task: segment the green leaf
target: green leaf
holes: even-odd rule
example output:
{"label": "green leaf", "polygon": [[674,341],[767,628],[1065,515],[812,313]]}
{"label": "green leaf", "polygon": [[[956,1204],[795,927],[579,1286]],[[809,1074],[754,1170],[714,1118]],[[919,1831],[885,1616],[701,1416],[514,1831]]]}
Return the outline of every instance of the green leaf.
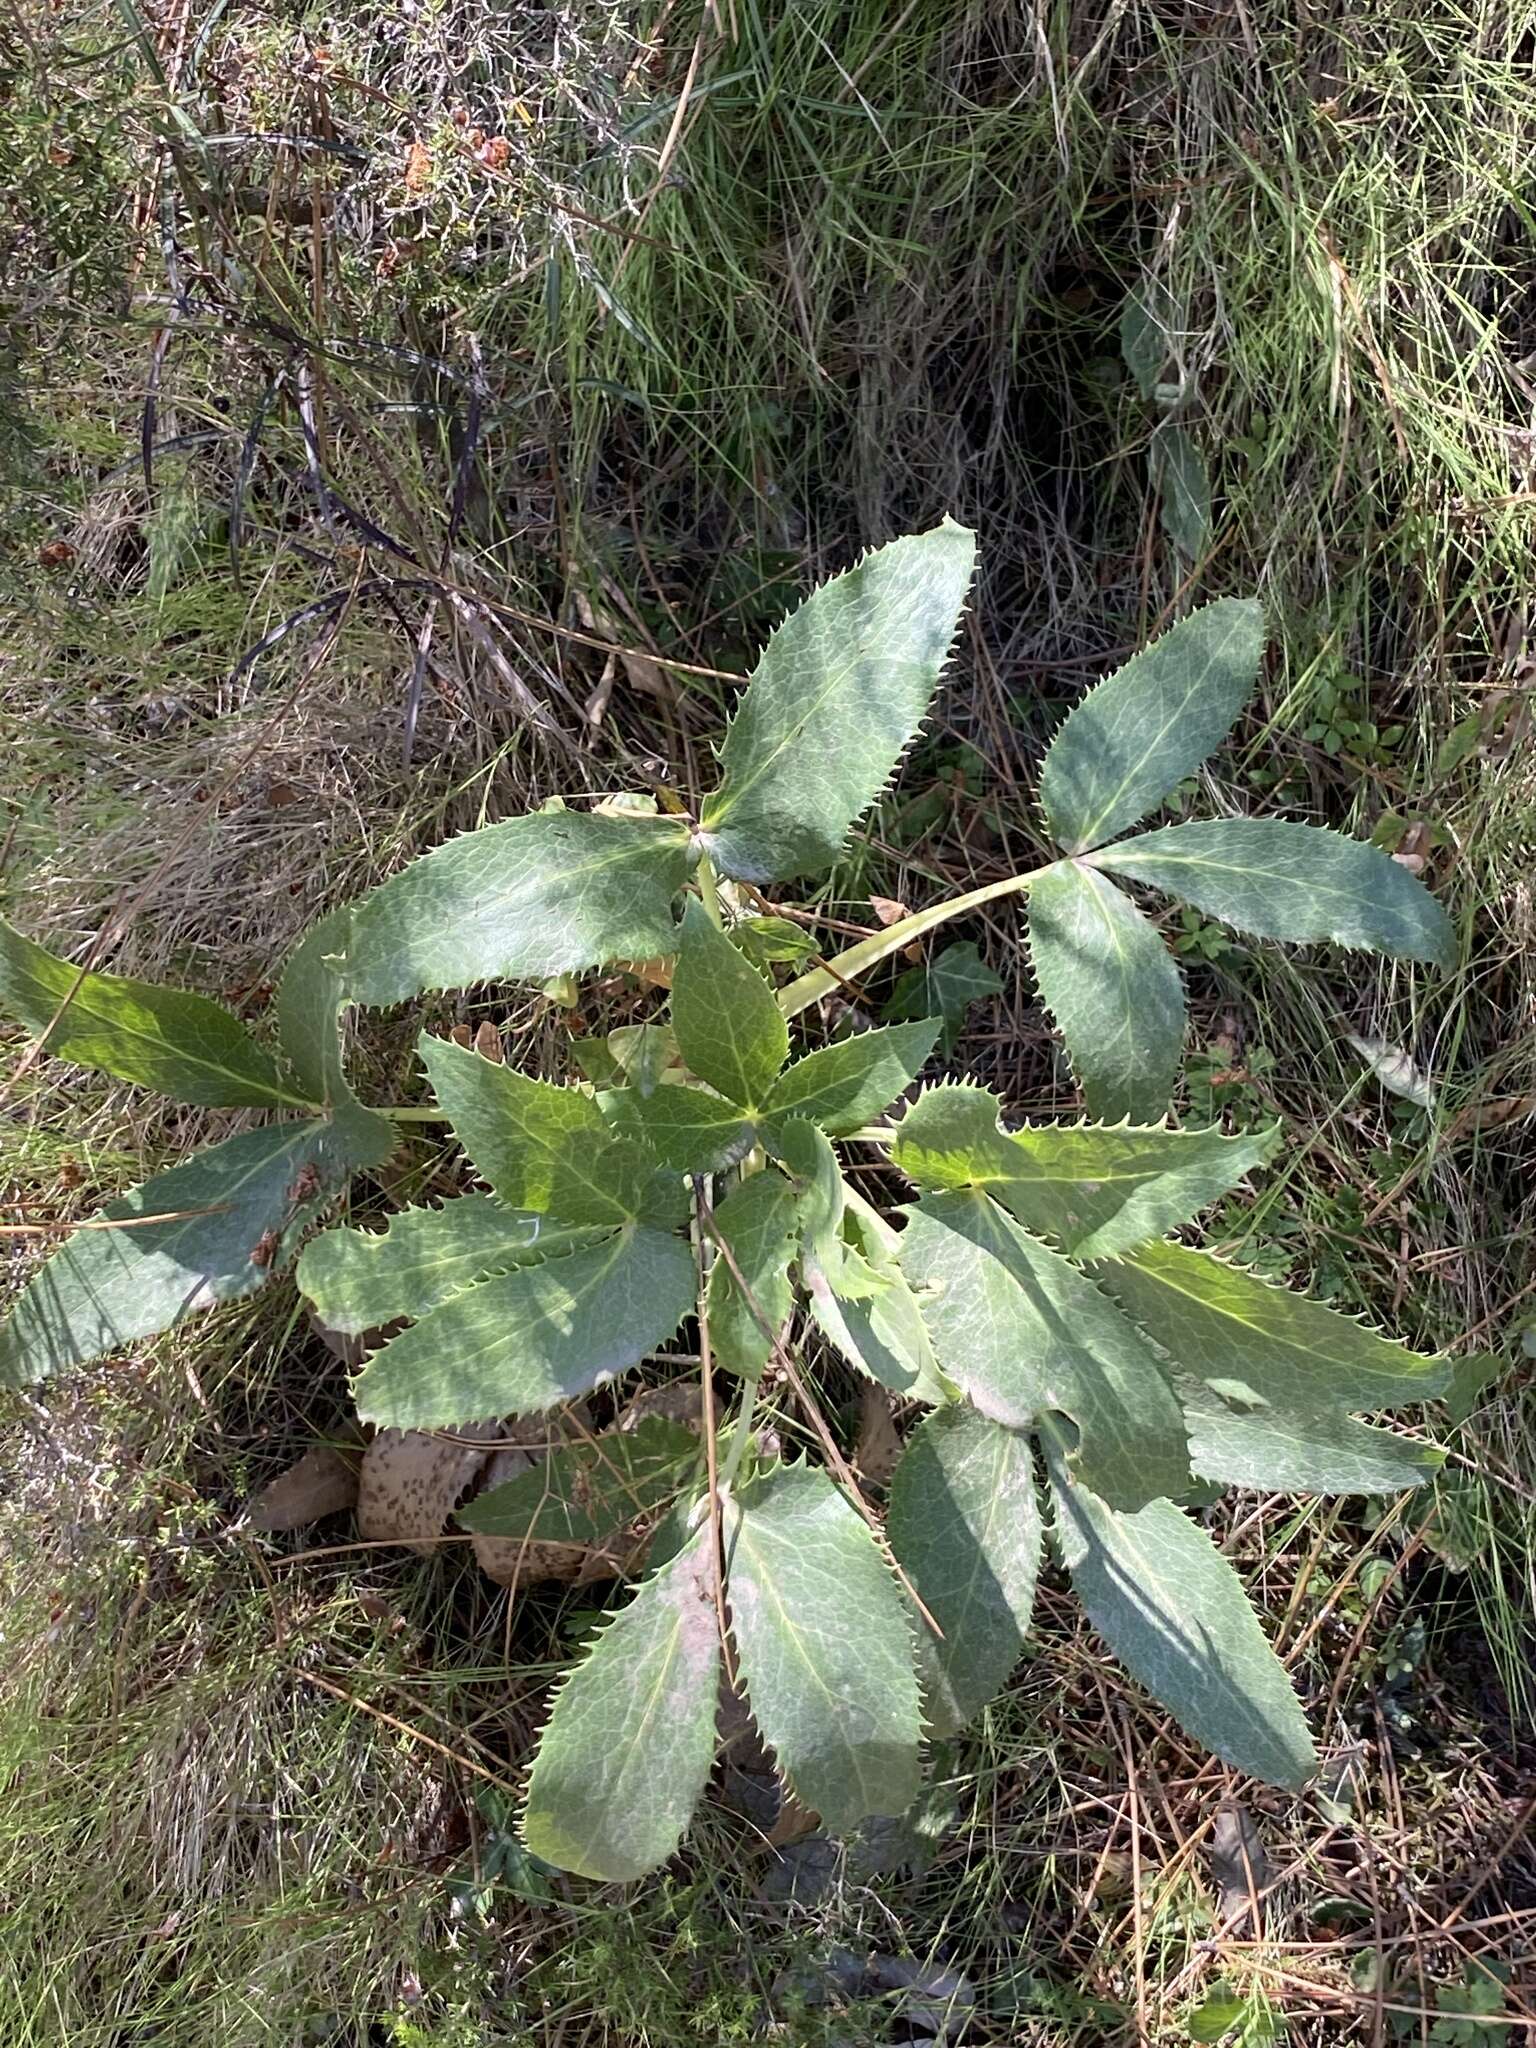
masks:
{"label": "green leaf", "polygon": [[1194,1736],[1230,1765],[1273,1784],[1299,1789],[1318,1769],[1315,1751],[1289,1677],[1271,1648],[1235,1573],[1204,1533],[1167,1499],[1155,1499],[1135,1513],[1119,1513],[1085,1487],[1072,1482],[1057,1442],[1048,1440],[1057,1545],[1090,1621],[1131,1674]]}
{"label": "green leaf", "polygon": [[659,1162],[679,1173],[710,1173],[722,1171],[743,1159],[755,1143],[755,1130],[736,1105],[705,1089],[669,1083],[645,1094],[632,1087],[617,1091],[605,1101],[604,1111],[615,1132],[644,1146]]}
{"label": "green leaf", "polygon": [[900,1235],[873,1207],[845,1185],[844,1241],[831,1275],[824,1273],[811,1255],[802,1257],[801,1274],[816,1324],[850,1366],[903,1397],[937,1405],[957,1398],[957,1392],[940,1373],[919,1304],[898,1263]]}
{"label": "green leaf", "polygon": [[1096,1278],[1170,1360],[1189,1426],[1191,1466],[1202,1476],[1225,1483],[1301,1492],[1382,1492],[1417,1483],[1440,1461],[1440,1453],[1353,1422],[1349,1411],[1388,1408],[1435,1398],[1450,1384],[1447,1362],[1423,1357],[1320,1304],[1200,1250],[1156,1242],[1099,1269]]}
{"label": "green leaf", "polygon": [[808,1258],[802,1272],[813,1318],[819,1329],[851,1367],[903,1397],[932,1404],[946,1402],[952,1395],[940,1376],[917,1297],[898,1269],[885,1270],[851,1250],[844,1250],[835,1282]]}
{"label": "green leaf", "polygon": [[912,1082],[934,1048],[941,1027],[935,1019],[918,1023],[875,1029],[854,1036],[808,1054],[788,1067],[774,1084],[763,1105],[763,1115],[788,1114],[809,1119],[834,1136],[853,1132],[887,1108]]}
{"label": "green leaf", "polygon": [[967,941],[949,945],[925,963],[904,973],[896,982],[882,1012],[885,1017],[925,1019],[937,1014],[942,1020],[941,1045],[944,1052],[952,1049],[962,1033],[970,1003],[1001,992],[1005,983],[982,959],[975,943]]}
{"label": "green leaf", "polygon": [[567,1223],[619,1224],[639,1219],[657,1223],[679,1222],[687,1210],[682,1183],[658,1186],[656,1163],[639,1147],[613,1135],[595,1102],[580,1090],[534,1080],[448,1040],[422,1035],[417,1046],[438,1100],[477,1171],[509,1207],[554,1216]]}
{"label": "green leaf", "polygon": [[643,1876],[675,1853],[702,1794],[714,1759],[720,1646],[714,1599],[711,1533],[703,1528],[631,1600],[603,1630],[589,1654],[562,1686],[540,1742],[530,1781],[522,1834],[529,1849],[550,1865],[590,1878],[617,1883]]}
{"label": "green leaf", "polygon": [[754,964],[765,969],[775,964],[800,965],[817,953],[817,940],[813,933],[777,915],[760,915],[739,920],[732,928],[732,940]]}
{"label": "green leaf", "polygon": [[1040,996],[1058,1024],[1090,1114],[1106,1122],[1154,1122],[1164,1114],[1177,1079],[1185,1022],[1185,1003],[1178,968],[1155,929],[1122,891],[1073,860],[1048,868],[1031,886],[1029,905],[1029,949]]}
{"label": "green leaf", "polygon": [[1436,1447],[1358,1422],[1335,1408],[1292,1403],[1284,1411],[1244,1413],[1218,1386],[1175,1372],[1173,1376],[1189,1430],[1191,1467],[1201,1478],[1273,1492],[1286,1491],[1309,1495],[1392,1494],[1427,1482],[1444,1463],[1445,1453]]}
{"label": "green leaf", "polygon": [[827,1137],[816,1124],[795,1116],[775,1125],[771,1143],[795,1182],[801,1199],[800,1219],[803,1244],[822,1270],[835,1277],[843,1257],[842,1227],[846,1194],[837,1157]]}
{"label": "green leaf", "polygon": [[1186,561],[1195,562],[1204,554],[1211,532],[1211,487],[1204,458],[1188,431],[1176,422],[1167,421],[1160,425],[1149,446],[1149,464],[1152,482],[1161,499],[1160,518],[1165,532]]}
{"label": "green leaf", "polygon": [[607,1034],[606,1044],[625,1083],[644,1097],[656,1091],[668,1069],[677,1064],[677,1045],[671,1023],[663,1020],[649,1019],[638,1024],[616,1027]]}
{"label": "green leaf", "polygon": [[0,1385],[23,1386],[172,1327],[189,1314],[254,1293],[291,1258],[304,1229],[345,1185],[355,1167],[342,1136],[329,1122],[312,1120],[268,1125],[216,1144],[105,1204],[91,1225],[76,1229],[23,1288],[0,1332]]}
{"label": "green leaf", "polygon": [[592,1226],[567,1226],[544,1216],[511,1211],[490,1195],[469,1193],[436,1208],[407,1209],[392,1216],[383,1231],[338,1227],[322,1233],[304,1249],[296,1269],[296,1280],[322,1324],[341,1334],[357,1335],[399,1319],[418,1319],[462,1288],[492,1271],[529,1263],[590,1242],[600,1233]]}
{"label": "green leaf", "polygon": [[686,827],[674,819],[561,811],[539,812],[462,835],[416,860],[355,906],[343,972],[350,1000],[379,1007],[421,994],[501,978],[536,980],[617,960],[650,958],[670,951],[676,940],[670,907],[692,864]]}
{"label": "green leaf", "polygon": [[920,1791],[918,1752],[921,1724],[912,1637],[903,1593],[865,1523],[819,1468],[777,1466],[738,1490],[726,1523],[729,1596],[739,1668],[758,1727],[799,1799],[834,1833],[846,1832],[871,1815],[901,1816]]}
{"label": "green leaf", "polygon": [[1177,317],[1167,288],[1155,279],[1148,279],[1127,296],[1122,308],[1119,330],[1121,354],[1136,383],[1143,401],[1151,402],[1160,381],[1162,368],[1169,354],[1168,334]]}
{"label": "green leaf", "polygon": [[722,783],[705,804],[700,823],[704,847],[724,873],[758,883],[823,871],[837,859],[849,828],[877,797],[916,732],[937,687],[973,570],[975,536],[947,519],[931,532],[891,542],[812,593],[773,633],[732,719],[721,754]]}
{"label": "green leaf", "polygon": [[982,1411],[1010,1428],[1025,1429],[1055,1410],[1076,1423],[1079,1439],[1072,1465],[1078,1476],[1116,1506],[1136,1507],[1159,1495],[1177,1493],[1187,1482],[1189,1468],[1182,1416],[1162,1367],[1142,1336],[1082,1272],[1032,1237],[984,1194],[969,1192],[927,1196],[909,1215],[900,1250],[901,1266],[920,1295],[939,1365]]}
{"label": "green leaf", "polygon": [[[153,1089],[177,1102],[208,1106],[296,1106],[303,1101],[284,1086],[274,1062],[235,1016],[203,996],[107,973],[88,972],[75,988],[80,971],[26,938],[0,918],[0,1007],[37,1039],[45,1035],[48,1054]],[[59,1006],[72,989],[75,993],[60,1017]]]}
{"label": "green leaf", "polygon": [[679,1050],[692,1073],[735,1102],[752,1109],[764,1098],[788,1055],[788,1028],[764,975],[712,924],[701,903],[692,899],[685,910],[671,996],[671,1017]]}
{"label": "green leaf", "polygon": [[731,1192],[715,1211],[715,1220],[750,1295],[750,1302],[719,1248],[709,1275],[707,1298],[711,1344],[716,1363],[745,1377],[755,1377],[767,1362],[794,1301],[788,1273],[795,1249],[799,1204],[792,1186],[777,1171],[766,1171],[750,1177]]}
{"label": "green leaf", "polygon": [[562,1444],[531,1468],[481,1494],[455,1514],[460,1525],[471,1531],[519,1541],[566,1543],[603,1551],[636,1518],[662,1507],[695,1477],[704,1456],[698,1436],[681,1425],[652,1415],[641,1420],[632,1431],[608,1431],[600,1438]]}
{"label": "green leaf", "polygon": [[360,1164],[380,1164],[394,1150],[395,1130],[388,1118],[362,1106],[345,1075],[339,1017],[349,1000],[343,988],[339,966],[351,926],[352,911],[344,906],[316,922],[292,954],[281,977],[275,1005],[279,1043],[290,1067],[311,1098],[327,1106],[338,1125],[343,1127]]}
{"label": "green leaf", "polygon": [[1409,870],[1374,846],[1324,829],[1273,819],[1201,820],[1165,828],[1095,852],[1093,863],[1163,891],[1242,932],[1296,942],[1326,941],[1451,966],[1456,958],[1455,933],[1443,909]]}
{"label": "green leaf", "polygon": [[555,1408],[635,1365],[672,1335],[694,1304],[696,1277],[692,1255],[681,1239],[632,1225],[602,1243],[479,1281],[452,1296],[375,1353],[353,1387],[361,1419],[404,1429],[450,1427]]}
{"label": "green leaf", "polygon": [[1451,1379],[1444,1398],[1447,1415],[1453,1424],[1465,1423],[1477,1406],[1483,1393],[1507,1368],[1507,1360],[1496,1351],[1463,1354],[1450,1363]]}
{"label": "green leaf", "polygon": [[1076,853],[1104,844],[1151,811],[1210,755],[1228,734],[1255,686],[1264,646],[1264,615],[1257,601],[1224,598],[1195,610],[1092,690],[1075,707],[1052,740],[1042,767],[1038,792],[1052,832],[1065,852]]}
{"label": "green leaf", "polygon": [[891,1154],[893,1162],[924,1189],[987,1188],[1028,1230],[1051,1237],[1072,1257],[1088,1261],[1121,1253],[1195,1217],[1273,1155],[1282,1135],[1279,1125],[1229,1138],[1219,1127],[1195,1130],[1043,1124],[1008,1133],[1000,1129],[1001,1102],[989,1092],[969,1085],[940,1085],[922,1094],[897,1128]]}
{"label": "green leaf", "polygon": [[958,1732],[1000,1690],[1021,1654],[1032,1611],[1042,1540],[1031,1441],[964,1405],[929,1415],[910,1440],[892,1478],[887,1532],[892,1551],[943,1632],[941,1640],[921,1621],[916,1633],[928,1729],[941,1737]]}

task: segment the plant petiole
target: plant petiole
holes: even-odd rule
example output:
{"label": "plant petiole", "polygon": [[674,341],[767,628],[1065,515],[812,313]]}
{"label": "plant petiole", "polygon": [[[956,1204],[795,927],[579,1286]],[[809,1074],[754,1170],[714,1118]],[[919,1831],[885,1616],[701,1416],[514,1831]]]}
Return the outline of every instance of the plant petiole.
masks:
{"label": "plant petiole", "polygon": [[916,939],[945,922],[1010,895],[1023,893],[1055,863],[1049,863],[925,908],[859,942],[784,987],[777,998],[784,1017],[793,1018],[816,1001],[875,966]]}

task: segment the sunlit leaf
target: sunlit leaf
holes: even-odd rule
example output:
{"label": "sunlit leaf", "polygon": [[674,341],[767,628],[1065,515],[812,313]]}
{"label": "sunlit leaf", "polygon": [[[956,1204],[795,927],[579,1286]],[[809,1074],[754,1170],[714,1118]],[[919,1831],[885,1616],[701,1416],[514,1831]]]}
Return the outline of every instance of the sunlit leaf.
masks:
{"label": "sunlit leaf", "polygon": [[777,1465],[738,1491],[726,1526],[729,1596],[739,1667],[755,1719],[796,1796],[835,1832],[846,1832],[871,1815],[900,1816],[919,1791],[920,1714],[911,1629],[900,1585],[861,1518],[820,1468]]}
{"label": "sunlit leaf", "polygon": [[1029,898],[1029,950],[1040,994],[1060,1029],[1089,1113],[1106,1122],[1154,1122],[1165,1113],[1176,1082],[1185,1024],[1185,1003],[1179,971],[1160,936],[1123,891],[1074,860],[1057,864],[1035,879]]}
{"label": "sunlit leaf", "polygon": [[1273,1155],[1280,1138],[1279,1126],[1230,1137],[1219,1128],[1176,1130],[1034,1123],[1011,1133],[1000,1129],[1001,1102],[988,1091],[962,1084],[926,1090],[898,1126],[892,1149],[892,1161],[924,1189],[985,1188],[1030,1230],[1048,1236],[1078,1259],[1096,1259],[1127,1250],[1195,1217]]}
{"label": "sunlit leaf", "polygon": [[105,1204],[89,1225],[74,1230],[23,1288],[0,1332],[0,1385],[26,1385],[170,1328],[189,1314],[254,1293],[289,1262],[305,1228],[342,1189],[356,1167],[342,1136],[328,1121],[276,1123],[227,1139]]}
{"label": "sunlit leaf", "polygon": [[538,812],[462,835],[419,858],[363,899],[353,912],[343,974],[349,999],[372,1007],[399,1002],[428,991],[463,987],[498,977],[537,980],[617,960],[639,960],[667,953],[675,942],[671,905],[692,864],[686,827],[673,818],[558,811]]}
{"label": "sunlit leaf", "polygon": [[1040,799],[1056,841],[1069,854],[1100,846],[1149,813],[1224,740],[1255,686],[1264,647],[1264,612],[1255,600],[1223,598],[1190,613],[1087,694],[1072,711],[1050,744],[1039,776]]}
{"label": "sunlit leaf", "polygon": [[540,1082],[452,1042],[423,1034],[418,1048],[437,1098],[476,1169],[510,1208],[552,1215],[567,1223],[619,1224],[639,1218],[658,1223],[681,1221],[687,1209],[682,1183],[658,1184],[657,1162],[638,1146],[614,1135],[595,1102],[579,1089]]}
{"label": "sunlit leaf", "polygon": [[774,632],[733,715],[721,753],[722,784],[704,803],[700,832],[706,849],[724,873],[758,883],[822,871],[836,860],[849,829],[882,790],[929,708],[974,568],[974,536],[948,520],[930,532],[890,542],[811,594]]}
{"label": "sunlit leaf", "polygon": [[718,1248],[709,1278],[707,1300],[711,1344],[717,1362],[743,1376],[757,1376],[771,1355],[777,1335],[788,1316],[794,1299],[788,1271],[796,1248],[799,1203],[791,1184],[777,1171],[763,1171],[746,1180],[728,1195],[715,1212],[716,1224],[730,1256]]}
{"label": "sunlit leaf", "polygon": [[0,918],[0,1007],[37,1039],[47,1033],[46,1053],[154,1090],[180,1103],[219,1106],[302,1106],[306,1098],[285,1086],[273,1060],[237,1018],[207,998],[181,990],[92,970],[81,979],[78,969],[27,939]]}
{"label": "sunlit leaf", "polygon": [[1096,1277],[1170,1360],[1189,1428],[1191,1465],[1202,1476],[1225,1483],[1304,1492],[1383,1492],[1418,1483],[1442,1460],[1439,1451],[1360,1424],[1350,1414],[1422,1402],[1444,1392],[1452,1377],[1447,1361],[1420,1356],[1336,1311],[1205,1252],[1172,1243],[1153,1243],[1099,1268]]}
{"label": "sunlit leaf", "polygon": [[479,1281],[452,1296],[375,1353],[353,1387],[361,1418],[399,1428],[451,1427],[507,1415],[538,1413],[557,1407],[635,1365],[673,1334],[694,1303],[696,1277],[692,1256],[682,1239],[632,1225],[594,1246]]}
{"label": "sunlit leaf", "polygon": [[599,1635],[593,1648],[562,1686],[539,1745],[530,1780],[522,1833],[529,1848],[550,1865],[590,1878],[616,1882],[641,1877],[675,1853],[704,1789],[714,1757],[720,1644],[712,1591],[711,1533],[705,1528],[644,1585]]}
{"label": "sunlit leaf", "polygon": [[298,1284],[326,1328],[352,1336],[402,1318],[418,1319],[461,1288],[494,1270],[503,1270],[593,1242],[604,1234],[599,1226],[566,1226],[548,1217],[509,1210],[488,1194],[468,1193],[437,1208],[406,1209],[393,1214],[382,1231],[337,1227],[323,1233],[306,1246],[295,1271]]}
{"label": "sunlit leaf", "polygon": [[1267,818],[1193,821],[1148,833],[1092,854],[1094,864],[1159,889],[1242,932],[1294,942],[1324,941],[1451,966],[1456,958],[1455,933],[1443,909],[1409,870],[1373,845],[1308,825]]}
{"label": "sunlit leaf", "polygon": [[882,1028],[858,1034],[808,1054],[789,1066],[774,1084],[762,1106],[765,1116],[792,1115],[807,1118],[835,1137],[856,1130],[890,1106],[916,1076],[937,1042],[940,1026],[932,1020]]}
{"label": "sunlit leaf", "polygon": [[743,1159],[755,1143],[755,1129],[734,1103],[706,1090],[692,1086],[665,1085],[643,1094],[635,1087],[618,1090],[604,1100],[604,1113],[616,1133],[639,1143],[661,1163],[679,1173],[712,1173],[722,1171]]}
{"label": "sunlit leaf", "polygon": [[275,1007],[279,1040],[285,1059],[309,1095],[326,1106],[337,1124],[346,1130],[349,1144],[362,1164],[381,1164],[394,1149],[395,1133],[389,1119],[361,1105],[345,1073],[339,1014],[348,1002],[340,975],[340,960],[346,946],[352,913],[343,907],[316,922],[292,954],[280,980]]}
{"label": "sunlit leaf", "polygon": [[711,923],[700,902],[690,901],[682,922],[680,946],[672,983],[671,1016],[679,1050],[690,1071],[734,1102],[750,1108],[761,1104],[788,1055],[788,1028],[764,975]]}
{"label": "sunlit leaf", "polygon": [[1183,1419],[1164,1370],[1145,1340],[1111,1301],[1076,1267],[1032,1237],[990,1199],[977,1191],[929,1196],[911,1211],[901,1239],[900,1264],[921,1297],[938,1364],[982,1412],[1016,1430],[1055,1411],[1069,1416],[1079,1432],[1072,1466],[1082,1480],[1116,1505],[1131,1506],[1183,1489],[1189,1470]]}

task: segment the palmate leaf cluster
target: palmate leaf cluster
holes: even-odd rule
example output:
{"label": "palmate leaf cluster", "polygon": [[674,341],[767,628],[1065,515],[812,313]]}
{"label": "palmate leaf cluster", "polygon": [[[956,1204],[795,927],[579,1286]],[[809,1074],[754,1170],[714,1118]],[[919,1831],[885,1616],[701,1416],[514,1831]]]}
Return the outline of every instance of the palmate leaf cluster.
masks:
{"label": "palmate leaf cluster", "polygon": [[[1422,1481],[1439,1454],[1361,1417],[1436,1396],[1445,1367],[1190,1244],[1179,1234],[1272,1158],[1279,1128],[1242,1136],[1166,1123],[1185,1027],[1180,973],[1128,881],[1257,937],[1338,943],[1446,964],[1453,934],[1427,890],[1375,849],[1301,822],[1215,818],[1137,829],[1228,735],[1255,684],[1264,641],[1258,605],[1225,598],[1192,613],[1082,700],[1049,747],[1038,790],[1053,857],[1005,887],[1027,903],[1028,956],[1093,1120],[1006,1127],[998,1099],[964,1083],[917,1087],[949,1021],[914,1017],[795,1054],[787,1021],[839,976],[837,962],[776,988],[763,916],[727,923],[718,882],[763,885],[826,869],[891,776],[931,703],[973,571],[972,536],[951,523],[880,549],[818,591],[772,636],[722,745],[720,784],[694,817],[552,808],[453,839],[308,933],[281,978],[272,1048],[206,998],[69,966],[0,922],[0,1003],[53,1053],[197,1104],[273,1114],[110,1203],[33,1274],[0,1331],[0,1382],[26,1383],[166,1329],[193,1310],[252,1292],[288,1264],[323,1324],[369,1343],[354,1391],[364,1421],[402,1430],[445,1430],[554,1411],[670,1354],[706,1355],[730,1413],[710,1486],[698,1436],[655,1417],[628,1436],[573,1441],[460,1511],[467,1529],[512,1539],[608,1547],[623,1529],[652,1529],[646,1572],[559,1691],[529,1780],[526,1839],[548,1861],[601,1879],[638,1876],[676,1849],[711,1772],[722,1674],[739,1686],[789,1785],[834,1830],[905,1809],[918,1791],[922,1740],[963,1728],[996,1692],[1020,1655],[1048,1542],[1108,1645],[1189,1730],[1231,1764],[1294,1787],[1316,1764],[1301,1707],[1235,1575],[1183,1503],[1224,1485],[1378,1494]],[[481,1186],[374,1231],[312,1227],[394,1144],[389,1114],[359,1102],[343,1069],[343,1013],[496,979],[535,979],[663,956],[673,961],[667,1020],[610,1040],[592,1081],[556,1086],[428,1033],[418,1041],[424,1076]],[[900,1400],[908,1432],[882,1520],[820,1463],[771,1455],[753,1427],[759,1388],[779,1383],[807,1335]],[[892,1110],[876,1134],[912,1198],[885,1214],[845,1179],[838,1147]],[[931,910],[853,950],[860,972],[940,920]]]}

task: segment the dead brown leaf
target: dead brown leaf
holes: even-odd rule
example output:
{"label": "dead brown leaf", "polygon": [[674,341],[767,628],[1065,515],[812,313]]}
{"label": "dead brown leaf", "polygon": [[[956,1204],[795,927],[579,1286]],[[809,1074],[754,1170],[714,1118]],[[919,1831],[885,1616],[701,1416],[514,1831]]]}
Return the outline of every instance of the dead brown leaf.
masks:
{"label": "dead brown leaf", "polygon": [[268,1534],[299,1530],[329,1515],[351,1509],[359,1492],[358,1452],[354,1449],[349,1453],[333,1444],[316,1444],[268,1484],[251,1501],[244,1516],[249,1527]]}
{"label": "dead brown leaf", "polygon": [[[625,645],[625,641],[633,637],[633,630],[625,628],[607,612],[593,605],[584,592],[576,591],[575,598],[577,613],[589,634],[611,643],[613,656],[619,662],[630,685],[641,693],[671,701],[675,699],[676,691],[666,671],[653,659],[641,651]],[[589,705],[588,716],[595,722],[602,717],[602,709],[594,715]],[[611,677],[604,677],[611,690]],[[606,710],[606,693],[602,705]]]}
{"label": "dead brown leaf", "polygon": [[859,1428],[855,1444],[853,1462],[860,1475],[871,1484],[882,1486],[888,1482],[901,1455],[902,1445],[894,1424],[889,1396],[881,1388],[866,1383],[861,1389]]}
{"label": "dead brown leaf", "polygon": [[1211,1875],[1218,1894],[1220,1916],[1223,1922],[1236,1924],[1234,1916],[1243,1915],[1270,1880],[1270,1866],[1257,1825],[1248,1809],[1236,1801],[1223,1803],[1214,1826],[1209,1854]]}

